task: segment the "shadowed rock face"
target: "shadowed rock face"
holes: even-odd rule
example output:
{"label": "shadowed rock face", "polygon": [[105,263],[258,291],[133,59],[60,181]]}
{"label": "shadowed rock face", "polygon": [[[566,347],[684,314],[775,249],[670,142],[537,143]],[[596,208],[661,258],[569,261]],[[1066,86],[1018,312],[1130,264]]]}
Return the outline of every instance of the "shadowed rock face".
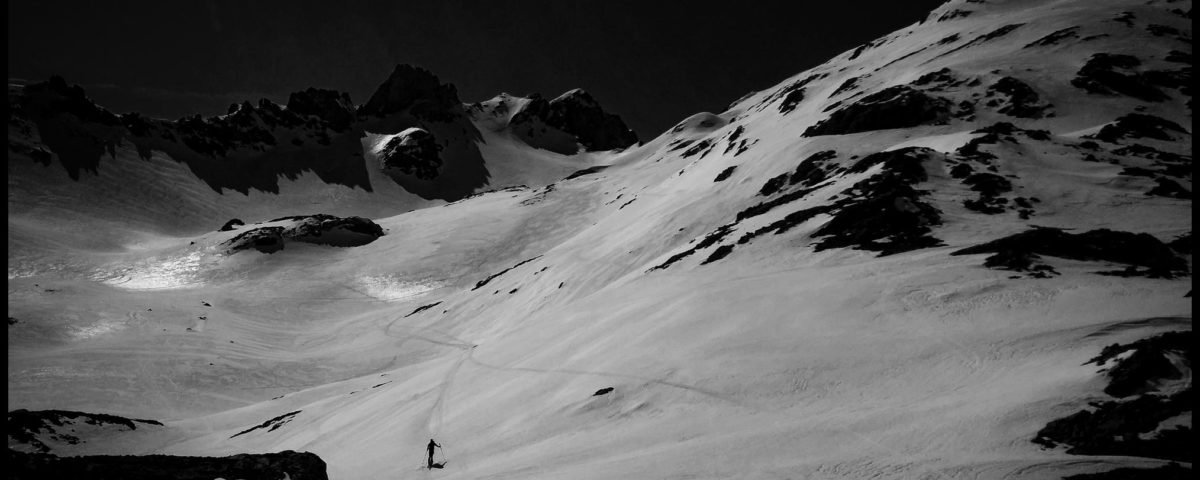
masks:
{"label": "shadowed rock face", "polygon": [[477,145],[481,135],[464,112],[453,85],[442,83],[427,70],[401,64],[368,102],[356,112],[347,93],[311,88],[291,95],[286,108],[264,99],[255,104],[247,102],[232,105],[226,115],[207,118],[195,115],[175,121],[147,118],[134,113],[117,116],[93,104],[78,86],[69,86],[58,76],[50,81],[9,89],[9,124],[21,138],[9,138],[10,150],[49,166],[56,155],[71,178],[79,181],[83,172],[97,173],[104,153],[115,157],[117,147],[128,140],[145,160],[156,150],[187,166],[191,172],[219,194],[230,189],[247,195],[252,190],[279,194],[280,177],[293,180],[309,171],[325,182],[373,191],[368,170],[360,140],[366,133],[393,134],[415,127],[430,133],[438,141],[440,168],[386,169],[385,173],[401,187],[425,199],[459,200],[487,184],[489,173]]}
{"label": "shadowed rock face", "polygon": [[9,479],[86,478],[97,480],[149,480],[153,479],[210,480],[216,478],[273,479],[286,477],[295,480],[326,480],[328,476],[325,462],[313,453],[288,451],[258,454],[242,454],[225,457],[190,457],[159,455],[137,456],[97,456],[59,457],[48,454],[33,454],[18,452],[9,448],[6,468]]}
{"label": "shadowed rock face", "polygon": [[349,127],[355,118],[355,108],[348,93],[322,89],[310,88],[302,92],[297,92],[290,94],[287,106],[288,110],[300,115],[310,115],[315,116],[329,123],[330,127],[336,131],[343,131]]}
{"label": "shadowed rock face", "polygon": [[[580,89],[575,89],[549,101],[535,95],[528,102],[510,121],[510,126],[518,136],[531,145],[566,154],[574,153],[579,145],[589,152],[625,148],[639,142],[637,135],[616,115],[605,112],[591,95]],[[575,142],[549,142],[541,137],[565,136]]]}
{"label": "shadowed rock face", "polygon": [[[358,139],[362,132],[339,133],[323,118],[300,115],[264,99],[256,106],[247,102],[233,105],[227,115],[208,118],[193,116],[174,121],[146,118],[134,113],[117,116],[95,105],[78,86],[68,87],[64,79],[57,78],[10,91],[9,123],[29,123],[37,127],[37,139],[56,155],[72,179],[79,180],[82,172],[97,173],[103,154],[116,155],[116,147],[127,141],[133,144],[141,157],[149,159],[153,150],[165,152],[174,160],[186,164],[193,173],[218,193],[228,189],[244,193],[255,190],[277,194],[280,176],[294,179],[306,171],[314,173],[324,182],[371,190]],[[51,155],[30,155],[37,161],[49,166]],[[19,143],[10,137],[10,146]]]}
{"label": "shadowed rock face", "polygon": [[379,153],[382,169],[395,169],[405,174],[413,175],[421,179],[431,179],[436,178],[443,163],[439,155],[441,148],[432,134],[425,130],[418,128],[411,128],[402,132],[388,141]]}
{"label": "shadowed rock face", "polygon": [[396,66],[389,78],[380,86],[367,102],[358,109],[358,116],[382,116],[406,111],[419,118],[432,121],[448,121],[453,119],[455,113],[461,113],[461,103],[454,85],[441,83],[437,76],[425,69],[404,64]]}

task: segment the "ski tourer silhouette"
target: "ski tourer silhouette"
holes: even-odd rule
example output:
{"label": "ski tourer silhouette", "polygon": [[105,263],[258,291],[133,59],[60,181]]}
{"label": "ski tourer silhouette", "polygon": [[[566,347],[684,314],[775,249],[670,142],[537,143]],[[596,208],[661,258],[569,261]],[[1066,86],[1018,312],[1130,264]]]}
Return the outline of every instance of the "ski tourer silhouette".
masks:
{"label": "ski tourer silhouette", "polygon": [[434,455],[435,447],[441,447],[441,445],[437,443],[431,438],[427,446],[427,453],[428,457],[427,462],[427,469],[439,468],[443,468],[445,464],[445,461],[438,463],[434,463]]}

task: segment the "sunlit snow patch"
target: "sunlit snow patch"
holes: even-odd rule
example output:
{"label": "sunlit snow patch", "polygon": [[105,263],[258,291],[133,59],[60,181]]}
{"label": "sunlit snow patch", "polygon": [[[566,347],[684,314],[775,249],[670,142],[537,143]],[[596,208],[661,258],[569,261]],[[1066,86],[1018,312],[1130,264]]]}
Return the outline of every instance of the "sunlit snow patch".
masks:
{"label": "sunlit snow patch", "polygon": [[120,267],[110,270],[102,270],[95,273],[92,279],[103,283],[121,288],[133,290],[146,290],[179,289],[199,286],[203,284],[198,277],[202,256],[200,252],[193,252],[183,256],[169,257],[165,259],[150,259],[131,266]]}
{"label": "sunlit snow patch", "polygon": [[442,286],[442,283],[434,281],[405,281],[389,275],[369,276],[360,278],[360,281],[368,295],[384,301],[397,301],[406,300],[423,294]]}
{"label": "sunlit snow patch", "polygon": [[75,340],[83,340],[99,336],[119,330],[126,327],[126,322],[103,317],[90,324],[72,327],[69,333]]}
{"label": "sunlit snow patch", "polygon": [[945,153],[951,153],[975,138],[984,134],[968,131],[955,133],[940,135],[935,135],[910,139],[885,149],[884,151],[890,151],[908,147],[925,147]]}

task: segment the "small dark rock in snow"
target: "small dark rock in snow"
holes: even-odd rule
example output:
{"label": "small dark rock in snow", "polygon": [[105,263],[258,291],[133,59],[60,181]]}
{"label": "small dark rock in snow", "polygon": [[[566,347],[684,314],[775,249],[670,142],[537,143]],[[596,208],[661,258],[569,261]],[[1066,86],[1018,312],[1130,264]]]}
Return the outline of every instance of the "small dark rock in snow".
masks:
{"label": "small dark rock in snow", "polygon": [[729,178],[735,170],[737,166],[730,166],[718,174],[714,180],[714,182],[720,182],[725,180]]}
{"label": "small dark rock in snow", "polygon": [[613,391],[615,389],[612,387],[606,387],[596,391],[593,395],[594,396],[601,396],[609,393]]}

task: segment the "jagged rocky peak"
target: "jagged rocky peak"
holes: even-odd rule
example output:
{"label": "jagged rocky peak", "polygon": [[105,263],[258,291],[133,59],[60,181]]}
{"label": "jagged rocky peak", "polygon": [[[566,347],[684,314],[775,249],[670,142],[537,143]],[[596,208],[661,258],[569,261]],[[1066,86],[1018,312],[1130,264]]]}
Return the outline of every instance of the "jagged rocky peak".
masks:
{"label": "jagged rocky peak", "polygon": [[376,91],[365,104],[359,107],[358,114],[381,116],[408,110],[416,116],[434,116],[461,107],[456,87],[448,83],[442,83],[438,77],[426,69],[405,64],[398,64],[386,81],[380,85]]}
{"label": "jagged rocky peak", "polygon": [[536,94],[530,96],[521,111],[512,116],[510,125],[515,133],[529,144],[561,153],[574,153],[576,147],[560,141],[548,142],[545,137],[561,137],[565,134],[586,151],[600,151],[626,148],[639,142],[638,136],[617,115],[605,112],[596,99],[582,89],[573,89],[551,100],[547,100]]}
{"label": "jagged rocky peak", "polygon": [[348,93],[331,90],[313,88],[309,88],[303,91],[291,93],[286,106],[288,110],[301,115],[310,115],[315,116],[327,122],[334,131],[342,131],[349,127],[355,118],[355,107]]}

